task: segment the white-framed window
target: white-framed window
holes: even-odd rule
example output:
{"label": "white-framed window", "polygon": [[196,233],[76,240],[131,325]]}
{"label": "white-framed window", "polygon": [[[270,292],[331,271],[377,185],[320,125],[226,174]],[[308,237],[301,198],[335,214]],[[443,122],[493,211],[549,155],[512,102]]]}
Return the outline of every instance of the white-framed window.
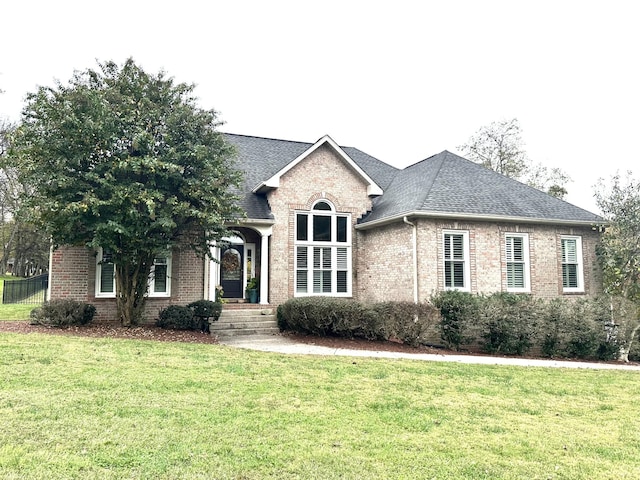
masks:
{"label": "white-framed window", "polygon": [[561,236],[560,242],[561,246],[562,282],[564,292],[584,292],[584,286],[582,256],[582,242],[580,236]]}
{"label": "white-framed window", "polygon": [[444,283],[445,289],[456,289],[464,291],[471,291],[470,272],[469,243],[469,231],[445,230],[443,234],[444,270]]}
{"label": "white-framed window", "polygon": [[317,295],[336,296],[351,296],[352,290],[351,268],[352,263],[351,256],[351,214],[337,213],[333,205],[326,200],[320,200],[313,205],[311,211],[298,211],[295,215],[295,296]]}
{"label": "white-framed window", "polygon": [[[100,248],[96,256],[96,281],[95,296],[98,298],[115,298],[115,272],[116,266],[113,262],[111,253],[108,250]],[[171,255],[155,257],[149,278],[149,286],[147,295],[150,297],[169,297],[171,294]]]}
{"label": "white-framed window", "polygon": [[96,257],[96,288],[95,297],[115,297],[115,266],[112,260],[112,255],[108,250],[100,248]]}
{"label": "white-framed window", "polygon": [[518,233],[506,233],[505,238],[506,279],[507,292],[530,292],[530,267],[529,244],[529,238],[528,234]]}

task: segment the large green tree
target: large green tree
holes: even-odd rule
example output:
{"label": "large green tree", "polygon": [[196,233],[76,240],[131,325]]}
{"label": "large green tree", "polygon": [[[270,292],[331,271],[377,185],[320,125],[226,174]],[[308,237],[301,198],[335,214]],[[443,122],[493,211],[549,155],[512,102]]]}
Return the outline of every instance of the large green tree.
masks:
{"label": "large green tree", "polygon": [[216,129],[220,124],[215,111],[201,109],[196,104],[193,85],[178,83],[163,73],[148,74],[130,58],[121,67],[113,62],[99,63],[97,68],[75,73],[66,85],[57,81],[53,87],[42,87],[28,96],[21,123],[14,134],[9,159],[17,167],[21,181],[31,186],[33,190],[25,205],[36,222],[50,234],[55,245],[85,245],[90,248],[108,250],[116,267],[115,279],[118,314],[123,325],[137,324],[143,317],[148,281],[155,258],[178,246],[189,247],[202,254],[208,253],[210,245],[227,234],[226,224],[239,216],[234,192],[242,177],[233,162],[233,150]]}
{"label": "large green tree", "polygon": [[612,305],[621,305],[616,296],[629,302],[632,307],[624,309],[624,314],[620,320],[618,336],[621,345],[620,358],[627,361],[630,349],[640,330],[639,314],[640,310],[640,182],[636,181],[630,172],[624,177],[614,176],[609,184],[600,179],[595,196],[598,205],[608,223],[597,249],[598,258],[603,274],[603,284],[606,292],[615,298]]}
{"label": "large green tree", "polygon": [[532,162],[527,155],[519,121],[515,119],[497,121],[482,127],[464,144],[458,147],[467,158],[488,168],[509,177],[520,181],[558,198],[563,198],[567,194],[566,185],[572,179],[560,168],[549,168],[539,163]]}

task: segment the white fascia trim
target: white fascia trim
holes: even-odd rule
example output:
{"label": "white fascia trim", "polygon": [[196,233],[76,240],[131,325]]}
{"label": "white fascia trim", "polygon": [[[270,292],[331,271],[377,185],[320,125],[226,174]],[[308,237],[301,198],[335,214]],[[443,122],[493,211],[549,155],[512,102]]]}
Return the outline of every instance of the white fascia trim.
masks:
{"label": "white fascia trim", "polygon": [[577,226],[586,226],[593,227],[607,222],[586,221],[536,218],[510,216],[486,215],[456,213],[413,211],[411,212],[405,212],[381,219],[354,226],[358,230],[366,230],[397,222],[404,221],[405,217],[417,218],[415,217],[439,219],[467,220],[508,222],[554,225]]}
{"label": "white fascia trim", "polygon": [[317,141],[317,142],[270,178],[254,187],[252,193],[258,193],[266,189],[274,189],[279,187],[281,177],[316,150],[325,144],[331,146],[334,150],[347,164],[354,171],[367,183],[367,193],[369,196],[382,195],[383,191],[343,150],[330,136],[326,135]]}
{"label": "white fascia trim", "polygon": [[245,218],[240,220],[236,223],[230,224],[227,225],[233,226],[252,225],[256,224],[257,225],[273,225],[276,223],[275,219],[259,219]]}

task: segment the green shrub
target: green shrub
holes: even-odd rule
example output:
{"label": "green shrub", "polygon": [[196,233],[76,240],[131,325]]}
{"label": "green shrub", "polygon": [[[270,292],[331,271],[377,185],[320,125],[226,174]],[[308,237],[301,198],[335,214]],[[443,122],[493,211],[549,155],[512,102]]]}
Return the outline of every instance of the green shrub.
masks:
{"label": "green shrub", "polygon": [[611,328],[612,322],[611,299],[603,297],[570,300],[554,299],[548,302],[542,323],[541,348],[543,354],[550,357],[559,357],[609,360],[617,357],[620,347],[616,336]]}
{"label": "green shrub", "polygon": [[357,302],[349,300],[326,297],[306,297],[290,299],[278,308],[278,323],[281,330],[289,330],[323,336],[334,335],[349,337],[379,338],[376,332],[375,318],[370,309]]}
{"label": "green shrub", "polygon": [[510,355],[521,355],[527,352],[533,345],[536,338],[538,321],[542,304],[528,295],[507,293],[502,292],[478,298],[478,321],[480,328],[481,345],[484,351],[490,353],[500,353]]}
{"label": "green shrub", "polygon": [[218,321],[222,311],[222,304],[218,302],[214,302],[209,300],[198,300],[187,305],[193,312],[194,316],[203,318],[212,319],[212,321]]}
{"label": "green shrub", "polygon": [[440,312],[442,317],[439,326],[441,339],[447,347],[458,351],[462,345],[472,343],[477,340],[473,331],[475,326],[478,304],[478,297],[470,293],[455,290],[439,292],[431,297],[431,302]]}
{"label": "green shrub", "polygon": [[278,307],[278,324],[281,330],[289,330],[323,336],[357,337],[372,340],[380,340],[397,339],[408,344],[417,345],[426,343],[428,338],[433,336],[434,327],[439,319],[439,311],[429,304],[416,304],[409,302],[388,302],[368,306],[354,301],[325,297],[293,298]]}
{"label": "green shrub", "polygon": [[197,326],[194,320],[194,314],[192,309],[185,306],[171,305],[160,311],[156,324],[159,327],[167,329],[184,330],[195,330]]}
{"label": "green shrub", "polygon": [[383,340],[396,339],[413,346],[425,345],[433,342],[437,334],[435,329],[440,320],[440,311],[432,305],[427,303],[399,302],[385,302],[374,305],[373,309],[379,321],[379,327]]}
{"label": "green shrub", "polygon": [[94,305],[70,299],[59,299],[46,302],[40,307],[33,310],[30,315],[31,323],[37,325],[45,325],[57,327],[61,327],[75,325],[85,325],[91,322],[96,313],[96,309]]}

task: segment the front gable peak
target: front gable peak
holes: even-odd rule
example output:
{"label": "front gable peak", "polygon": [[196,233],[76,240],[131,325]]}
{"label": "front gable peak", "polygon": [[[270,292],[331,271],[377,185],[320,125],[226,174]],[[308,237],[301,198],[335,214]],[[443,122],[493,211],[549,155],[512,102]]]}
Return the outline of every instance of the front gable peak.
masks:
{"label": "front gable peak", "polygon": [[363,171],[344,150],[329,135],[325,135],[310,147],[286,165],[272,176],[259,184],[253,189],[253,193],[261,193],[273,189],[277,189],[280,185],[280,181],[281,177],[321,147],[326,146],[330,147],[346,165],[366,183],[367,187],[367,195],[372,196],[377,196],[382,195],[383,191],[381,187],[374,182],[372,178]]}

